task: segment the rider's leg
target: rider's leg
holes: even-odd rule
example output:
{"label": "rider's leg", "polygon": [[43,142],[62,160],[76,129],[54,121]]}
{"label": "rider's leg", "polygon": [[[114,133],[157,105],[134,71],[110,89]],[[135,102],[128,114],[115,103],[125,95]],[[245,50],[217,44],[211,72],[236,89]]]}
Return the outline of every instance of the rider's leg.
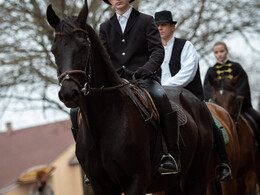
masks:
{"label": "rider's leg", "polygon": [[228,157],[225,146],[223,135],[221,131],[216,125],[214,122],[213,128],[214,144],[214,148],[216,157],[218,164],[216,168],[216,170],[217,176],[220,181],[224,181],[232,178],[231,170],[231,165],[229,160]]}
{"label": "rider's leg", "polygon": [[231,171],[231,165],[226,151],[225,144],[222,132],[221,131],[217,126],[215,123],[213,118],[205,102],[203,100],[203,105],[205,106],[209,113],[211,117],[212,121],[213,128],[214,144],[214,148],[215,154],[218,164],[216,168],[216,172],[217,174],[218,180],[223,181],[231,179],[232,176]]}
{"label": "rider's leg", "polygon": [[142,80],[138,81],[139,86],[144,87],[150,94],[151,95],[160,115],[160,118],[163,135],[165,139],[169,154],[167,154],[162,158],[161,163],[159,170],[164,174],[169,173],[176,173],[180,172],[181,167],[180,162],[179,136],[179,129],[177,117],[177,112],[173,112],[171,105],[167,96],[164,90],[160,84],[156,81],[152,79],[144,79],[146,80]]}
{"label": "rider's leg", "polygon": [[[79,108],[77,107],[75,108],[71,108],[70,111],[70,116],[72,124],[71,128],[74,139],[76,141],[77,136],[79,127],[78,126],[78,114]],[[84,176],[85,184],[87,185],[91,184],[90,183],[89,179],[85,176],[87,175]]]}
{"label": "rider's leg", "polygon": [[[177,115],[177,111],[166,114],[167,115],[161,116],[161,123],[163,134],[164,135],[169,154],[171,154],[171,155],[176,162],[172,163],[172,160],[171,157],[167,158],[167,156],[163,159],[162,160],[159,171],[160,170],[163,172],[167,172],[167,170],[172,170],[176,169],[175,173],[176,172],[177,173],[181,171],[180,157],[179,140],[179,128]],[[174,165],[177,164],[177,166],[173,167],[172,168],[172,164]]]}
{"label": "rider's leg", "polygon": [[260,145],[260,113],[256,111],[253,107],[248,107],[247,109],[241,110],[243,111],[252,117],[255,122],[257,127],[252,130],[254,130],[255,138],[258,144],[259,147]]}
{"label": "rider's leg", "polygon": [[75,108],[71,108],[70,111],[70,116],[72,124],[71,128],[74,139],[76,141],[78,130],[78,120],[77,122],[78,118],[78,112],[79,108],[77,107]]}

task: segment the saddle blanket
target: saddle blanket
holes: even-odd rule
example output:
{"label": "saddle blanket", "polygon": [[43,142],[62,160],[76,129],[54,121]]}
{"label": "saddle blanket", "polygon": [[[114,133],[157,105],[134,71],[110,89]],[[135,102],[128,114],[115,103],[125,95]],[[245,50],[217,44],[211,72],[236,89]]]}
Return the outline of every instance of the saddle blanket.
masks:
{"label": "saddle blanket", "polygon": [[214,121],[217,126],[222,132],[222,133],[224,140],[225,144],[229,143],[229,138],[226,130],[221,123],[217,118],[213,117],[214,119]]}

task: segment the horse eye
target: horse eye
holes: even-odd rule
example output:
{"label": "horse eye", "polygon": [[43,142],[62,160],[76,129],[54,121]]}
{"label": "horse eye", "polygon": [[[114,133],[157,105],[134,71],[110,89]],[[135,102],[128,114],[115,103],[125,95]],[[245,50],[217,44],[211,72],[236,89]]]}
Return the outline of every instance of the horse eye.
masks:
{"label": "horse eye", "polygon": [[54,53],[55,47],[54,49],[54,44],[51,48],[51,52]]}
{"label": "horse eye", "polygon": [[58,78],[61,74],[61,73],[58,69],[57,71],[57,76]]}

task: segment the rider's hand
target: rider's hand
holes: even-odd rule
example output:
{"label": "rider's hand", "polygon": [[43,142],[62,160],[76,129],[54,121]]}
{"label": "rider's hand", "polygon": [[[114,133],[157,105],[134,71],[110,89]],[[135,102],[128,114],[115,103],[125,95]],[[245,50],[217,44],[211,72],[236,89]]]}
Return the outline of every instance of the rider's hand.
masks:
{"label": "rider's hand", "polygon": [[150,70],[143,67],[139,67],[141,68],[138,68],[134,74],[136,79],[145,78],[151,75],[152,75],[152,71],[150,71]]}

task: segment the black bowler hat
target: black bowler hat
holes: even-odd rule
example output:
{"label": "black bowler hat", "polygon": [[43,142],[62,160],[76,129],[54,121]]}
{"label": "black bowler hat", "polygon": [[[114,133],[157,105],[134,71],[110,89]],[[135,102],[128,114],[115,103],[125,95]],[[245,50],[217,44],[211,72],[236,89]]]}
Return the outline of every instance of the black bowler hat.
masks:
{"label": "black bowler hat", "polygon": [[155,22],[158,23],[167,23],[176,24],[177,22],[178,21],[173,21],[172,19],[172,15],[170,11],[166,11],[167,10],[163,11],[157,12],[155,14]]}
{"label": "black bowler hat", "polygon": [[[111,5],[108,0],[103,0],[104,2],[110,5]],[[130,0],[129,4],[130,3],[134,1],[135,0]]]}

